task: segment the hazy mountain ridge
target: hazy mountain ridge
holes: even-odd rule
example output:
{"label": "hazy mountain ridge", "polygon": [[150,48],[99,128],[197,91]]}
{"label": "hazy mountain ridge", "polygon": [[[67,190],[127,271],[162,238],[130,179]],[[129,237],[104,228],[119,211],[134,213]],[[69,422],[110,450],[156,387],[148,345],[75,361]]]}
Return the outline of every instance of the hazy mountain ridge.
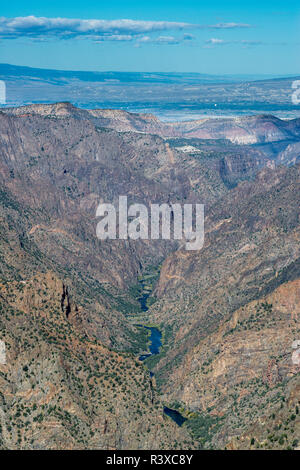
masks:
{"label": "hazy mountain ridge", "polygon": [[217,81],[225,82],[237,80],[248,79],[257,80],[262,79],[281,80],[281,78],[272,77],[256,74],[258,75],[217,75],[200,73],[152,72],[130,72],[108,71],[92,72],[94,71],[82,71],[60,70],[37,68],[0,63],[0,75],[8,77],[18,77],[22,76],[45,79],[50,78],[63,80],[69,78],[90,81],[113,80],[128,82],[130,81],[135,82],[142,81],[152,83],[156,81],[175,82],[199,82],[199,80],[216,82]]}
{"label": "hazy mountain ridge", "polygon": [[[33,105],[17,108],[1,108],[4,113],[18,116],[37,115],[49,117],[61,118],[70,116],[77,119],[91,121],[94,125],[113,129],[119,132],[138,132],[158,135],[164,138],[191,139],[200,139],[201,146],[204,140],[225,140],[238,145],[229,149],[233,154],[244,150],[253,155],[256,150],[257,156],[251,160],[256,161],[257,168],[264,166],[266,159],[277,164],[293,164],[299,159],[300,119],[286,120],[281,120],[271,115],[250,116],[237,118],[211,119],[205,119],[181,122],[165,123],[161,121],[156,117],[150,114],[142,114],[130,113],[120,110],[99,109],[91,110],[83,110],[75,107],[69,103],[57,103],[46,105]],[[173,146],[180,150],[180,139],[177,145],[175,140]],[[222,148],[221,141],[218,148]]]}
{"label": "hazy mountain ridge", "polygon": [[24,104],[39,103],[54,103],[60,101],[68,101],[83,108],[120,108],[136,112],[150,111],[171,121],[173,115],[180,119],[195,118],[206,114],[210,117],[224,115],[234,116],[239,115],[275,114],[279,117],[290,118],[299,117],[299,106],[292,103],[292,83],[300,77],[236,76],[213,76],[202,74],[123,72],[92,72],[37,69],[6,64],[0,64],[0,79],[5,81],[7,93],[7,105],[20,106]]}

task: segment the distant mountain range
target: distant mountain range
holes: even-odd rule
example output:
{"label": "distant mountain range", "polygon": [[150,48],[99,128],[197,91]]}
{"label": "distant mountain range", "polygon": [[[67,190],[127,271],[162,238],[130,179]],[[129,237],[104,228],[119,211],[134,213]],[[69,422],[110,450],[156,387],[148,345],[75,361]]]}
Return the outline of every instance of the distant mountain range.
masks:
{"label": "distant mountain range", "polygon": [[159,72],[131,72],[109,71],[79,71],[61,70],[37,68],[0,63],[0,73],[1,79],[16,77],[25,77],[35,79],[61,81],[74,79],[83,81],[94,82],[98,82],[110,80],[115,80],[124,83],[181,83],[215,83],[219,82],[226,83],[231,82],[279,79],[285,78],[285,76],[257,74],[253,75],[239,74],[232,74],[216,75],[201,73],[185,73],[171,72],[167,73]]}
{"label": "distant mountain range", "polygon": [[158,135],[163,138],[172,139],[171,145],[178,150],[188,154],[198,153],[204,146],[210,150],[222,147],[222,154],[231,155],[243,154],[244,161],[248,160],[254,162],[259,167],[264,166],[267,158],[274,164],[294,164],[300,159],[300,119],[286,120],[281,120],[271,115],[263,115],[218,119],[206,119],[178,122],[163,122],[153,115],[132,113],[122,110],[100,109],[85,110],[77,108],[69,102],[44,105],[37,104],[16,108],[2,108],[6,113],[17,116],[36,115],[63,119],[68,117],[91,121],[94,125],[112,129],[121,132],[134,132]]}
{"label": "distant mountain range", "polygon": [[51,103],[59,101],[68,101],[82,108],[108,108],[123,109],[136,112],[152,112],[156,115],[168,120],[182,120],[202,116],[223,116],[267,113],[286,118],[300,117],[300,107],[292,103],[292,82],[300,77],[279,77],[228,75],[218,76],[193,73],[154,73],[132,72],[92,72],[51,70],[17,66],[6,64],[0,64],[0,79],[6,81],[7,95],[7,105],[17,106],[34,103]]}

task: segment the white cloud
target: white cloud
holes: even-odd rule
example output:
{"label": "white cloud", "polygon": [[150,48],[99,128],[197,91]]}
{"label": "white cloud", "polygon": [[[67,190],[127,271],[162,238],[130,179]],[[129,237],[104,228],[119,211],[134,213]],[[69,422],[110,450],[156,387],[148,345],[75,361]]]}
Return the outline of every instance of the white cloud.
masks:
{"label": "white cloud", "polygon": [[218,23],[220,24],[212,25],[207,26],[212,29],[235,29],[244,28],[248,28],[253,27],[249,24],[241,23]]}
{"label": "white cloud", "polygon": [[245,47],[258,46],[282,46],[289,45],[286,43],[270,43],[262,41],[256,40],[225,40],[216,38],[212,38],[205,41],[205,45],[202,47],[207,48],[211,48],[216,46],[225,45],[241,45]]}
{"label": "white cloud", "polygon": [[138,44],[146,43],[149,44],[179,44],[181,41],[181,39],[176,38],[172,36],[165,36],[153,37],[155,38],[148,36],[143,36],[137,39],[137,41]]}
{"label": "white cloud", "polygon": [[[18,17],[12,18],[0,17],[0,38],[5,39],[27,38],[32,39],[37,39],[58,38],[62,39],[83,38],[87,37],[97,41],[130,41],[134,37],[138,37],[144,34],[149,34],[170,31],[194,29],[231,29],[248,27],[251,25],[234,23],[221,23],[214,25],[200,25],[181,22],[155,21],[144,21],[125,19],[108,20],[96,19],[78,19],[37,17],[32,15],[25,17]],[[172,36],[161,36],[160,38],[156,38],[155,42],[175,44],[180,41]]]}
{"label": "white cloud", "polygon": [[0,17],[0,36],[3,38],[14,38],[22,36],[33,37],[47,37],[52,36],[64,38],[71,38],[80,36],[101,35],[122,35],[148,33],[170,30],[180,30],[194,27],[187,23],[159,21],[137,21],[128,19],[110,20],[90,19],[92,20],[80,19],[54,18],[30,16],[26,17],[6,18]]}
{"label": "white cloud", "polygon": [[95,36],[91,37],[95,42],[114,41],[131,41],[136,37],[132,35],[106,35],[104,36]]}
{"label": "white cloud", "polygon": [[228,43],[225,40],[216,38],[212,38],[208,40],[207,39],[206,44],[216,45],[220,45]]}

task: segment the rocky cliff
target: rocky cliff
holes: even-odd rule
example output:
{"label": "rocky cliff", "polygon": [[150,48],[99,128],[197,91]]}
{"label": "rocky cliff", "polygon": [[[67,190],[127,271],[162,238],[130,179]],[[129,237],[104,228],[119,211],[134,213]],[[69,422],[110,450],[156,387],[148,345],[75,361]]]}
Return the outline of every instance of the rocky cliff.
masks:
{"label": "rocky cliff", "polygon": [[[223,448],[235,439],[235,447],[249,448],[253,437],[257,447],[293,447],[299,436],[299,416],[295,411],[299,401],[299,366],[292,361],[292,344],[300,335],[299,208],[299,165],[288,170],[282,168],[278,171],[264,170],[254,183],[242,183],[212,208],[206,220],[206,240],[202,251],[186,253],[183,249],[171,255],[164,261],[156,294],[161,300],[152,307],[152,319],[165,329],[167,337],[165,350],[156,366],[157,375],[163,392],[168,399],[179,403],[190,412],[207,415],[213,419],[211,433],[206,436],[205,444]],[[262,419],[268,419],[274,414],[264,432],[258,431]],[[243,433],[244,437],[242,443],[236,439]],[[286,431],[281,439],[281,427]],[[285,413],[279,411],[284,403]],[[289,421],[289,414],[296,417]]]}
{"label": "rocky cliff", "polygon": [[[174,125],[161,123],[153,117],[110,110],[82,110],[65,103],[2,110],[0,114],[0,276],[1,340],[5,347],[0,366],[0,446],[8,449],[85,448],[111,449],[154,448],[297,448],[299,433],[299,369],[293,345],[299,338],[299,204],[298,121],[281,121],[268,116],[222,122],[206,121]],[[118,203],[118,195],[127,195],[130,202],[191,202],[206,203],[205,244],[200,252],[187,252],[172,241],[99,241],[95,235],[97,206],[100,201]],[[153,304],[143,318],[159,326],[164,334],[161,354],[150,360],[157,379],[150,383],[149,370],[136,359],[145,348],[146,338],[134,324],[140,313],[136,283],[149,265],[156,266],[163,261],[160,276],[152,298]],[[188,419],[181,429],[163,414],[163,403],[178,408]]]}

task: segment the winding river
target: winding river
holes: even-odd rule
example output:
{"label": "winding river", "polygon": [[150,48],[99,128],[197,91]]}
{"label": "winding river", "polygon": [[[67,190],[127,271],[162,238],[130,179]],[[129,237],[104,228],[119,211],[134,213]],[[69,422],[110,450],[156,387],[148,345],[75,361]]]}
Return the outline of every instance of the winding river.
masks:
{"label": "winding river", "polygon": [[[139,324],[138,327],[146,328],[146,329],[150,330],[150,336],[149,338],[150,342],[149,349],[149,353],[146,353],[139,356],[139,360],[142,361],[153,355],[157,355],[160,351],[160,347],[162,346],[162,334],[159,329],[155,327],[151,327]],[[165,414],[171,418],[178,426],[182,426],[182,425],[186,420],[178,411],[164,406],[163,410]],[[151,293],[151,292],[145,290],[139,300],[140,301],[141,309],[144,312],[148,310],[147,300]],[[150,376],[153,377],[154,373],[150,370]]]}
{"label": "winding river", "polygon": [[154,327],[149,327],[142,325],[138,325],[139,327],[143,327],[149,330],[150,330],[150,338],[149,353],[141,355],[139,358],[140,361],[144,361],[144,360],[152,355],[160,354],[159,353],[159,351],[162,344],[161,341],[162,335],[158,328]]}
{"label": "winding river", "polygon": [[[159,351],[162,344],[161,341],[162,335],[158,328],[154,327],[150,327],[142,325],[136,325],[150,330],[150,338],[149,353],[139,356],[139,360],[142,361],[153,355],[159,354]],[[182,425],[186,420],[178,411],[164,406],[163,410],[166,415],[170,417],[174,421],[175,421],[178,426],[182,426]],[[154,373],[150,370],[150,376],[153,377]]]}

